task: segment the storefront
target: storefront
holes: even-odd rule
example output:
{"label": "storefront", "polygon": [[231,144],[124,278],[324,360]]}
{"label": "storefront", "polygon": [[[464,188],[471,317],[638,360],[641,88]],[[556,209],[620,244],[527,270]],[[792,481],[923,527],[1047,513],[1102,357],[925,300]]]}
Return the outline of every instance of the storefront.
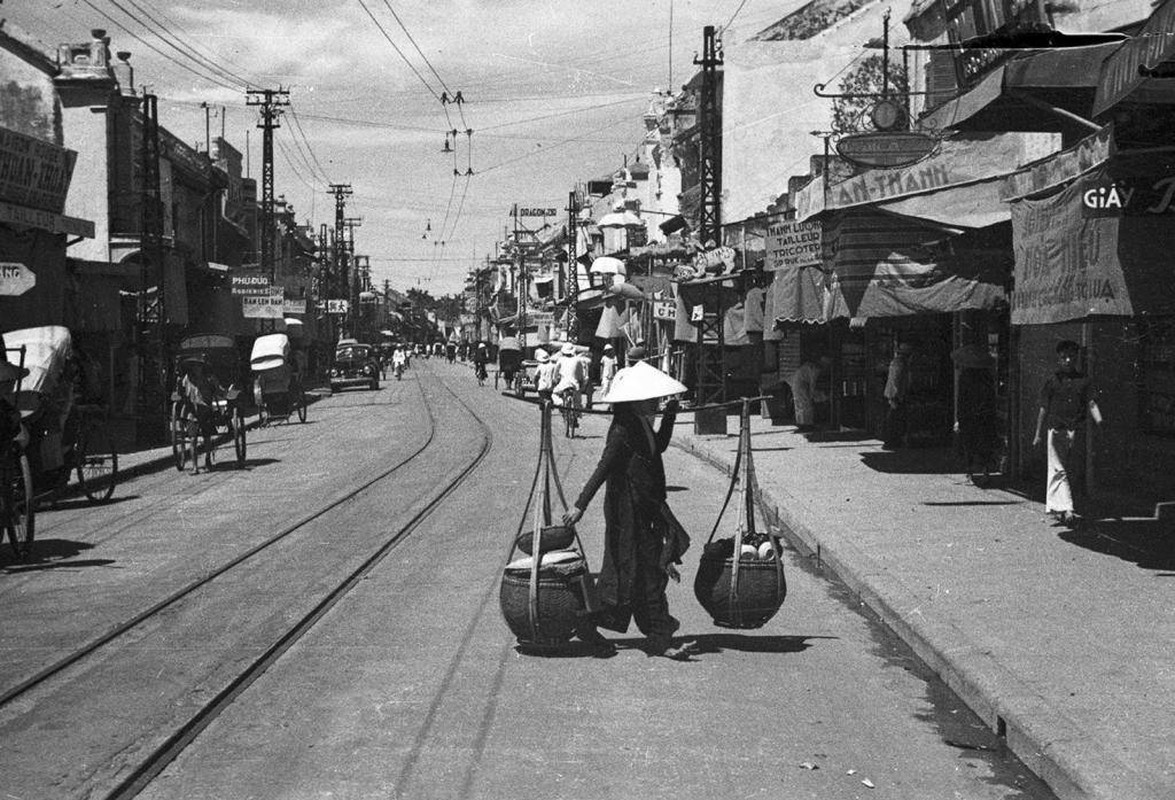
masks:
{"label": "storefront", "polygon": [[[1107,131],[1009,181],[1016,259],[1011,319],[1020,336],[1019,440],[1026,455],[1040,385],[1052,369],[1054,344],[1065,337],[1083,345],[1083,367],[1094,381],[1107,422],[1093,436],[1085,468],[1087,489],[1169,499],[1171,474],[1175,467],[1175,260],[1175,231],[1169,219],[1175,211],[1175,148],[1151,148],[1139,154],[1096,145],[1108,139]],[[1048,184],[1044,191],[1015,197],[1025,189]],[[1094,154],[1078,160],[1078,150]]]}

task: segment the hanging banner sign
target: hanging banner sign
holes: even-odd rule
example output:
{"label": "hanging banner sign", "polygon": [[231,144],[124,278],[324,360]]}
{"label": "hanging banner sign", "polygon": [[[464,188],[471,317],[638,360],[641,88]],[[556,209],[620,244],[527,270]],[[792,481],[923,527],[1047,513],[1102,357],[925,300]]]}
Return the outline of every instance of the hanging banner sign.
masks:
{"label": "hanging banner sign", "polygon": [[242,305],[242,314],[245,318],[264,319],[284,319],[284,300],[281,287],[277,287],[272,290],[270,294],[264,295],[241,295]]}
{"label": "hanging banner sign", "polygon": [[822,222],[812,222],[778,221],[768,224],[765,240],[764,271],[768,271],[821,265],[823,261],[822,256]]}
{"label": "hanging banner sign", "polygon": [[528,326],[551,326],[554,322],[554,312],[529,311],[525,313],[525,320]]}
{"label": "hanging banner sign", "polygon": [[350,306],[349,300],[343,299],[330,299],[326,301],[327,303],[327,313],[332,314],[349,314]]}
{"label": "hanging banner sign", "polygon": [[8,262],[0,262],[0,296],[20,296],[35,286],[36,282],[36,274],[22,263]]}
{"label": "hanging banner sign", "polygon": [[1133,316],[1133,307],[1127,289],[1118,250],[1120,217],[1088,217],[1081,198],[1093,185],[1093,181],[1079,181],[1055,196],[1040,200],[1022,200],[1012,205],[1012,219],[1015,258],[1014,285],[1011,301],[1011,322],[1018,325],[1050,323],[1081,319],[1090,315]]}
{"label": "hanging banner sign", "polygon": [[306,314],[307,303],[305,299],[301,299],[299,300],[284,300],[283,305],[283,313],[288,314]]}

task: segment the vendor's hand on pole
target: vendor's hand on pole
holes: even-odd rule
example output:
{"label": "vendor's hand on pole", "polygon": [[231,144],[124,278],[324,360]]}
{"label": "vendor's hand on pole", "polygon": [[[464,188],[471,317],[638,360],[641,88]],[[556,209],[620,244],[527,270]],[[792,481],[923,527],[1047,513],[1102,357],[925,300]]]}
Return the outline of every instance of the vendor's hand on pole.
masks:
{"label": "vendor's hand on pole", "polygon": [[665,404],[663,410],[663,414],[676,414],[680,408],[680,402],[675,398],[670,398]]}
{"label": "vendor's hand on pole", "polygon": [[576,507],[565,512],[562,519],[565,526],[574,526],[581,518],[584,511]]}

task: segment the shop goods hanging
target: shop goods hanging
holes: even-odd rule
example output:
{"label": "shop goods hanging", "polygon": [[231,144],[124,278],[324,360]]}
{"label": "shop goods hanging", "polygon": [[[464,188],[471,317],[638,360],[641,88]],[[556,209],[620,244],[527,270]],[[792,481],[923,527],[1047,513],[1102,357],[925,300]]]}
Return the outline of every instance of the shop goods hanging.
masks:
{"label": "shop goods hanging", "polygon": [[[772,529],[764,533],[756,532],[754,509],[757,488],[750,441],[750,399],[744,400],[740,426],[740,441],[730,485],[724,502],[701,557],[694,584],[695,596],[719,627],[750,629],[762,627],[778,612],[786,596],[786,585],[780,541]],[[715,541],[714,537],[736,488],[739,492],[737,525],[734,536]]]}
{"label": "shop goods hanging", "polygon": [[[523,646],[557,646],[569,641],[584,618],[591,610],[591,574],[578,536],[574,527],[552,525],[551,483],[564,511],[568,508],[562,485],[554,465],[551,435],[551,406],[543,402],[541,409],[539,456],[528,500],[523,512],[523,522],[513,539],[500,585],[499,600],[504,621]],[[533,551],[535,540],[539,543],[537,558]],[[515,559],[518,552],[526,555]]]}

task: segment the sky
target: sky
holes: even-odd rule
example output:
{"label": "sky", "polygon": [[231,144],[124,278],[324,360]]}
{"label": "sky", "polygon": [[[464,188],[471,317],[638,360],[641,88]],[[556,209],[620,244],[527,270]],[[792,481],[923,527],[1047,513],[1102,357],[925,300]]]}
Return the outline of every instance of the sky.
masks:
{"label": "sky", "polygon": [[[247,88],[288,89],[289,102],[275,136],[275,193],[293,204],[299,222],[333,227],[335,212],[329,184],[350,184],[345,216],[362,220],[354,230],[356,253],[370,256],[373,281],[401,291],[417,287],[437,296],[461,292],[468,270],[491,254],[511,221],[511,204],[563,208],[574,184],[612,172],[636,153],[644,132],[642,118],[654,89],[678,89],[693,74],[705,24],[727,29],[727,36],[754,34],[802,3],[797,0],[457,0],[0,0],[0,13],[51,54],[60,42],[86,42],[92,28],[106,29],[113,51],[130,50],[137,85],[158,95],[161,125],[203,150],[206,126],[249,155],[250,175],[261,177],[261,137],[256,110],[245,105]],[[442,152],[450,130],[456,130],[454,153]],[[441,102],[461,93],[464,103]]]}

